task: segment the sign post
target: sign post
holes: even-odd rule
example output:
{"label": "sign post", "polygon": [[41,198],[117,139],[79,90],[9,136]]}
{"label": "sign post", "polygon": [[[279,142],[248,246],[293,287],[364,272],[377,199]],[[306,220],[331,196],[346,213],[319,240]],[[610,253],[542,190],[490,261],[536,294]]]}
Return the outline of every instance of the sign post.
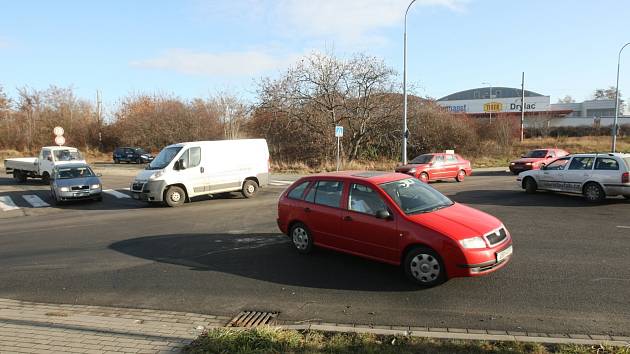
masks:
{"label": "sign post", "polygon": [[336,170],[339,171],[340,165],[340,138],[343,137],[343,126],[336,126],[335,129],[335,136],[337,139],[337,163]]}

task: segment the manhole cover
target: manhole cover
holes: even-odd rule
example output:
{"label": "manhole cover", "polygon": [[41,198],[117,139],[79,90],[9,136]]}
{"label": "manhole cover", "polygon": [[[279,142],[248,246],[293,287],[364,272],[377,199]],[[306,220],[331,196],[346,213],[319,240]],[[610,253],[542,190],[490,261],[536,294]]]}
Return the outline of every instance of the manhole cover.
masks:
{"label": "manhole cover", "polygon": [[273,323],[278,315],[277,312],[248,311],[247,311],[242,311],[229,322],[227,326],[230,327],[238,327],[251,328],[256,327],[262,325],[268,325]]}

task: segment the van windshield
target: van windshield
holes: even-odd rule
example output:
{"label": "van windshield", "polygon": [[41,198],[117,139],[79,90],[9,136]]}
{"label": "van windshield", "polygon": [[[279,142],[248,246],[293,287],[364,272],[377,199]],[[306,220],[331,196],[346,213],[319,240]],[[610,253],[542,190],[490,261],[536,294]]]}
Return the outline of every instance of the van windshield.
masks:
{"label": "van windshield", "polygon": [[173,159],[179,152],[183,147],[168,147],[163,149],[149,165],[146,169],[150,170],[164,169]]}
{"label": "van windshield", "polygon": [[53,152],[56,161],[68,161],[81,160],[83,159],[79,151],[75,150],[71,150],[67,149],[69,150],[54,150]]}

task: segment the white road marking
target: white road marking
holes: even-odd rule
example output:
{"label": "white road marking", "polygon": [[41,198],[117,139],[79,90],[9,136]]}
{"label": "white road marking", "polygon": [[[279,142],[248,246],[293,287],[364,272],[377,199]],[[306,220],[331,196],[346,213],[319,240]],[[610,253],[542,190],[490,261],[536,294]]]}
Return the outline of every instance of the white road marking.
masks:
{"label": "white road marking", "polygon": [[21,209],[17,206],[16,206],[12,199],[8,196],[0,196],[0,208],[4,211],[8,211]]}
{"label": "white road marking", "polygon": [[131,198],[130,196],[124,193],[119,192],[115,190],[109,189],[105,190],[103,190],[103,193],[106,193],[111,195],[119,199]]}
{"label": "white road marking", "polygon": [[41,207],[46,207],[50,206],[49,204],[44,201],[39,197],[36,195],[23,195],[22,198],[34,207],[36,208]]}
{"label": "white road marking", "polygon": [[630,229],[630,226],[617,226],[617,228],[628,229]]}
{"label": "white road marking", "polygon": [[295,181],[287,181],[277,180],[273,180],[269,182],[270,185],[275,186],[286,186],[290,185]]}

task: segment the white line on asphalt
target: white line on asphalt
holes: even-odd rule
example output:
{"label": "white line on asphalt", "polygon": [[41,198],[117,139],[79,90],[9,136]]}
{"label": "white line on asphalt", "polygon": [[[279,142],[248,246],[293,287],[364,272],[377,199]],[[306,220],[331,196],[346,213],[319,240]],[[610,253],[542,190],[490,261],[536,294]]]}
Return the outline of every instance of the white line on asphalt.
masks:
{"label": "white line on asphalt", "polygon": [[109,189],[105,190],[103,190],[103,192],[111,195],[119,199],[130,198],[130,196],[124,193],[119,192],[115,190]]}
{"label": "white line on asphalt", "polygon": [[50,206],[49,204],[44,201],[39,197],[36,195],[23,195],[22,198],[34,207],[36,208],[41,207],[46,207]]}
{"label": "white line on asphalt", "polygon": [[630,226],[617,226],[617,228],[628,229],[630,229]]}
{"label": "white line on asphalt", "polygon": [[277,186],[287,186],[292,184],[294,182],[292,181],[287,181],[277,180],[273,180],[269,182],[270,185]]}
{"label": "white line on asphalt", "polygon": [[12,199],[8,196],[0,196],[0,208],[4,211],[8,211],[21,209],[17,206],[16,206]]}

